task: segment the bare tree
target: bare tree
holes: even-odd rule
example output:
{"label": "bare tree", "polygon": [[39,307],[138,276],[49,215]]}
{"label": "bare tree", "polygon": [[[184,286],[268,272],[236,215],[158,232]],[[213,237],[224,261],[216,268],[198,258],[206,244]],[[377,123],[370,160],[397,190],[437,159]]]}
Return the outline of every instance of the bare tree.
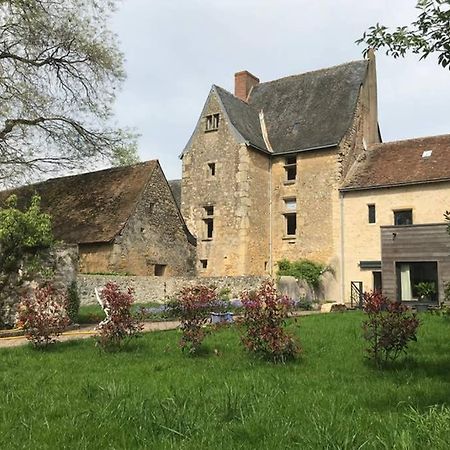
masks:
{"label": "bare tree", "polygon": [[0,182],[7,183],[37,172],[47,172],[55,169],[85,167],[87,162],[102,160],[116,163],[133,161],[136,156],[135,139],[131,133],[111,127],[112,107],[116,93],[124,78],[123,57],[118,48],[116,37],[108,28],[110,14],[115,8],[116,0],[0,0]]}

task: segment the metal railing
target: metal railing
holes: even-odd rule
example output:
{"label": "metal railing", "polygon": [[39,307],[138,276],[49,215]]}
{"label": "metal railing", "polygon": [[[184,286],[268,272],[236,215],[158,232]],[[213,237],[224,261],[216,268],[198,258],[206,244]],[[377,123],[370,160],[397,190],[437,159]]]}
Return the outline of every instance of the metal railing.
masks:
{"label": "metal railing", "polygon": [[358,308],[362,309],[363,307],[363,283],[360,281],[352,281],[351,284],[351,299],[350,297],[351,308],[355,307]]}

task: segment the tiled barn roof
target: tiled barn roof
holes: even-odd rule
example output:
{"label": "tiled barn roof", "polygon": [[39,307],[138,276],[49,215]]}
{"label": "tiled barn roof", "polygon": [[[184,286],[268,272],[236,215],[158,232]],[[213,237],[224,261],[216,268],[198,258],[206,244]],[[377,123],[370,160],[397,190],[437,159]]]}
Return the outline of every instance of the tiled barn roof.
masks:
{"label": "tiled barn roof", "polygon": [[160,164],[154,160],[130,166],[114,168],[71,176],[50,179],[46,181],[6,191],[0,192],[0,205],[10,194],[17,194],[20,208],[28,205],[32,195],[36,192],[41,198],[41,206],[43,211],[51,215],[55,238],[71,243],[82,243],[109,242],[121,231],[132,213],[139,198],[156,167]]}
{"label": "tiled barn roof", "polygon": [[368,149],[366,160],[362,161],[355,169],[352,178],[345,183],[342,190],[356,190],[390,186],[414,184],[450,180],[450,135],[443,135],[390,142],[375,145]]}

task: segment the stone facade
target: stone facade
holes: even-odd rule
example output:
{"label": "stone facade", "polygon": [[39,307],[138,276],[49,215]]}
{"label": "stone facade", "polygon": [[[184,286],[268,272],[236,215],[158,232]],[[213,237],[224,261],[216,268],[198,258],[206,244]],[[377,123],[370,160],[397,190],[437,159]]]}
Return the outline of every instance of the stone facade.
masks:
{"label": "stone facade", "polygon": [[[339,143],[310,151],[275,153],[271,149],[263,119],[260,115],[261,129],[270,150],[262,151],[240,139],[214,87],[206,102],[200,119],[183,155],[182,200],[182,212],[192,233],[199,239],[197,262],[200,276],[275,275],[277,261],[284,258],[294,260],[306,258],[332,266],[333,275],[326,276],[323,297],[336,300],[341,298],[342,265],[341,256],[341,208],[339,188],[357,162],[365,158],[366,145],[379,141],[376,112],[376,86],[375,63],[373,58],[369,62],[365,80],[359,90],[356,103],[345,134]],[[205,208],[208,204],[214,207],[213,224],[213,237],[207,238]],[[289,181],[286,176],[287,158],[296,157],[296,178]],[[296,214],[296,233],[287,235],[287,214]],[[219,127],[207,131],[207,117],[219,114]],[[210,164],[215,164],[215,174],[211,175]]]}
{"label": "stone facade", "polygon": [[79,274],[77,282],[81,305],[96,304],[95,288],[100,289],[109,281],[115,282],[124,290],[130,287],[134,290],[135,301],[139,303],[159,302],[163,302],[175,297],[178,292],[184,287],[199,284],[216,286],[219,292],[222,289],[229,289],[231,298],[237,298],[240,292],[244,290],[255,290],[267,277],[262,276],[222,277],[168,277],[122,276],[92,275]]}
{"label": "stone facade", "polygon": [[[267,157],[257,154],[236,141],[225,117],[221,115],[218,129],[210,132],[205,132],[207,116],[219,113],[220,107],[218,100],[214,95],[210,95],[204,109],[195,134],[193,146],[183,157],[182,196],[181,210],[189,229],[197,238],[197,269],[202,276],[237,276],[251,274],[260,275],[264,273],[264,261],[267,261],[267,249],[261,254],[260,243],[255,245],[250,242],[250,234],[255,233],[268,235],[268,220],[259,209],[260,203],[267,203],[268,189],[268,172],[269,162]],[[212,237],[208,237],[207,231],[208,221],[212,221],[213,225]],[[212,207],[212,215],[207,211],[206,207]]]}

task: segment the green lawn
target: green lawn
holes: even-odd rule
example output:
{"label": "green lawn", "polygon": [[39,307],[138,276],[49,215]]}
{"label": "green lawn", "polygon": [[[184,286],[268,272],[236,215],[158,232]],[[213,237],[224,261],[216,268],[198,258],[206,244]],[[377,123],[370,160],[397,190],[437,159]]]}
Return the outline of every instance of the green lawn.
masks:
{"label": "green lawn", "polygon": [[0,401],[0,448],[141,449],[237,449],[241,448],[270,449],[300,448],[305,449],[448,449],[450,445],[450,355],[449,348],[450,324],[444,318],[423,314],[418,343],[411,344],[410,357],[384,372],[373,368],[364,361],[360,327],[363,316],[359,313],[308,316],[291,323],[289,328],[300,336],[304,352],[298,361],[284,365],[275,365],[252,358],[241,349],[238,331],[233,327],[206,338],[208,352],[198,358],[182,355],[177,345],[178,332],[151,333],[134,342],[126,352],[110,354],[95,349],[93,340],[75,341],[57,345],[50,351],[36,351],[29,347],[1,350]]}
{"label": "green lawn", "polygon": [[[93,304],[87,305],[80,306],[78,316],[77,322],[82,325],[87,324],[97,324],[105,318],[105,314],[103,310],[99,304]],[[141,307],[148,308],[152,307],[161,306],[160,303],[137,303],[133,304],[132,311],[137,313]],[[153,315],[149,315],[148,319],[158,320],[162,319],[162,314],[155,314]]]}

